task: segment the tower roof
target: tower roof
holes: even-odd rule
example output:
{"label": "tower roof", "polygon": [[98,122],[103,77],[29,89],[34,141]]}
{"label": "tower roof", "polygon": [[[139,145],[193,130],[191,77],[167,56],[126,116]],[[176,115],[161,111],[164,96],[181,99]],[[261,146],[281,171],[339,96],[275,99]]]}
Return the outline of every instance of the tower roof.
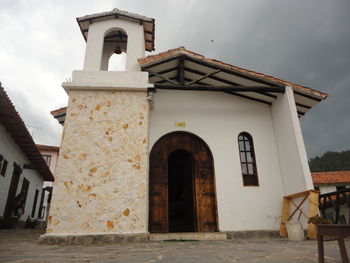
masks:
{"label": "tower roof", "polygon": [[86,42],[88,36],[89,28],[90,24],[94,22],[113,18],[118,19],[123,19],[139,23],[143,26],[144,30],[145,46],[146,51],[155,51],[155,45],[154,43],[155,39],[155,19],[133,13],[128,12],[120,10],[115,8],[111,11],[99,13],[88,15],[81,17],[76,18],[81,31]]}

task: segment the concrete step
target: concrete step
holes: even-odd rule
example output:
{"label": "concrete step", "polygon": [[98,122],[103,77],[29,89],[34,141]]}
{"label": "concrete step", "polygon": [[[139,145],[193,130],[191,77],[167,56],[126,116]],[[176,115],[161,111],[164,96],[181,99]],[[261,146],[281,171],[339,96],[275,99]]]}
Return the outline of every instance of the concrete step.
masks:
{"label": "concrete step", "polygon": [[176,240],[180,241],[203,240],[227,240],[227,234],[222,232],[215,232],[207,233],[209,232],[204,233],[194,232],[190,232],[186,233],[151,233],[150,236],[150,241],[167,241]]}

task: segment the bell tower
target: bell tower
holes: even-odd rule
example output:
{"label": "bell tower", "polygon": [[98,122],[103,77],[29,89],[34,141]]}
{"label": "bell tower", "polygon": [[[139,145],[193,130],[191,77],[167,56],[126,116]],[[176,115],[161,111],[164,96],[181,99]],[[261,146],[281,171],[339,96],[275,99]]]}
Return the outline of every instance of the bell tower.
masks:
{"label": "bell tower", "polygon": [[[137,61],[137,59],[145,56],[145,50],[151,51],[154,50],[153,42],[151,46],[149,41],[153,41],[153,36],[149,36],[154,34],[153,28],[155,20],[115,9],[112,12],[116,15],[107,19],[96,18],[100,14],[82,17],[77,19],[84,36],[87,41],[84,66],[84,71],[94,71],[107,70],[106,65],[108,65],[108,59],[114,52],[117,53],[125,52],[127,54],[126,69],[127,72],[140,71],[140,67]],[[149,27],[149,30],[144,29]]]}
{"label": "bell tower", "polygon": [[[148,126],[149,104],[147,97],[147,89],[152,86],[148,81],[148,73],[141,71],[137,59],[145,56],[145,51],[154,51],[154,19],[114,9],[112,11],[76,18],[86,43],[85,59],[83,69],[73,71],[71,82],[63,82],[63,87],[69,95],[69,99],[52,199],[46,234],[42,236],[42,240],[90,234],[147,234],[148,188]],[[108,63],[112,53],[126,53],[126,64],[125,71],[108,71]]]}

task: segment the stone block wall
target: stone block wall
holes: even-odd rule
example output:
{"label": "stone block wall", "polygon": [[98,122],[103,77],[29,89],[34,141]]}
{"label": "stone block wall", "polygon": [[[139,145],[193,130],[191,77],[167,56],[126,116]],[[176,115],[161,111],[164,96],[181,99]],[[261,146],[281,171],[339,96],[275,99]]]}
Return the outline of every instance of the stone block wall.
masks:
{"label": "stone block wall", "polygon": [[60,153],[57,167],[50,213],[48,219],[47,234],[86,234],[115,233],[119,234],[147,232],[148,186],[148,118],[149,108],[146,91],[99,91],[71,90],[69,96],[69,102]]}

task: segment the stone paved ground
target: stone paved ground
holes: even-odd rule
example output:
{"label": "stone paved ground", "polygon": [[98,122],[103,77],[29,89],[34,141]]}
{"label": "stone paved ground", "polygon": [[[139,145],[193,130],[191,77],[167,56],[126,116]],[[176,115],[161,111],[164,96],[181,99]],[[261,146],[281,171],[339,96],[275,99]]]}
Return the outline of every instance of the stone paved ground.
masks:
{"label": "stone paved ground", "polygon": [[[267,262],[271,263],[278,262],[296,263],[309,262],[317,262],[317,243],[314,241],[292,242],[284,240],[238,240],[216,241],[186,242],[154,242],[134,244],[102,245],[76,246],[40,245],[36,243],[40,233],[38,230],[19,229],[13,230],[0,230],[0,262],[97,262],[106,263],[104,262],[145,263],[167,262],[172,263],[184,262],[189,263],[195,262],[206,263],[241,262]],[[327,241],[325,250],[326,262],[340,262],[340,257],[336,241]],[[349,254],[350,250],[350,240],[346,240],[346,244]]]}

